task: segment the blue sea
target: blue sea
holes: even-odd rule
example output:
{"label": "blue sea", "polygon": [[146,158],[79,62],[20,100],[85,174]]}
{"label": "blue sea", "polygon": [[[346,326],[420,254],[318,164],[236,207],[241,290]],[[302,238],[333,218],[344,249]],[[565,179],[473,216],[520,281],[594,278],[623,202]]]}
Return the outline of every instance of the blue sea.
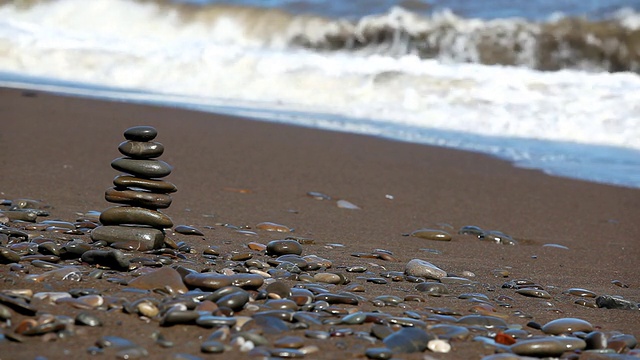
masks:
{"label": "blue sea", "polygon": [[48,91],[78,96],[180,107],[202,111],[235,114],[261,120],[377,136],[397,140],[481,152],[509,160],[517,166],[538,169],[553,175],[640,189],[640,1],[636,0],[267,0],[24,0],[0,2],[0,86]]}

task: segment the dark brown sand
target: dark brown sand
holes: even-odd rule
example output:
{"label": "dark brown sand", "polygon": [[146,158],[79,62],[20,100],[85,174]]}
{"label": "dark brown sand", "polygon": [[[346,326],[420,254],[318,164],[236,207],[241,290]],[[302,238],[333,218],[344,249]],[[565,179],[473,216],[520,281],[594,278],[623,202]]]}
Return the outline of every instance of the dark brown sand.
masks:
{"label": "dark brown sand", "polygon": [[[188,242],[197,252],[189,257],[197,262],[204,247],[219,244],[222,253],[247,250],[245,243],[283,238],[282,234],[256,230],[258,237],[248,237],[214,224],[224,223],[255,228],[256,223],[271,221],[295,228],[295,235],[315,239],[315,245],[305,245],[303,255],[314,254],[333,260],[336,271],[342,266],[365,265],[376,274],[384,271],[368,263],[399,271],[413,258],[425,259],[453,274],[471,271],[490,299],[504,294],[513,297],[512,308],[497,307],[499,313],[507,316],[507,322],[523,325],[532,320],[541,323],[561,317],[581,317],[604,331],[620,331],[640,338],[640,312],[586,308],[574,304],[576,298],[561,293],[570,287],[580,287],[602,294],[619,295],[636,302],[640,301],[639,255],[640,225],[640,190],[603,185],[548,176],[540,172],[515,168],[509,163],[478,154],[354,135],[266,123],[226,116],[158,107],[90,100],[5,89],[0,90],[0,199],[41,199],[52,206],[50,219],[74,221],[79,213],[107,208],[104,194],[117,172],[110,167],[125,129],[137,125],[154,125],[166,150],[161,159],[175,167],[168,179],[179,187],[167,212],[176,224],[194,225],[205,232],[204,238],[176,234],[175,240]],[[111,312],[102,328],[84,328],[77,336],[46,343],[39,336],[22,343],[0,341],[0,358],[33,358],[40,354],[52,359],[88,357],[86,350],[101,335],[116,335],[130,338],[149,349],[150,358],[171,358],[175,353],[188,353],[208,358],[215,356],[199,353],[200,342],[212,331],[194,326],[161,327],[120,312]],[[453,233],[466,224],[502,231],[519,240],[517,246],[504,246],[456,234],[449,243],[402,236],[422,227],[446,227]],[[306,358],[340,358],[363,357],[366,341],[350,338],[308,341],[322,347],[322,351]],[[500,286],[507,280],[526,278],[544,286],[554,297],[549,300],[524,297]],[[100,279],[78,283],[33,284],[34,291],[53,291],[92,286],[117,297],[123,287]],[[428,307],[449,307],[467,315],[472,304],[454,297],[426,297],[426,303],[409,302],[410,309],[423,310]],[[367,283],[363,296],[419,294],[408,281],[382,285]],[[477,358],[493,352],[471,341],[455,343],[450,354],[430,354],[438,358]],[[306,195],[311,190],[355,203],[361,210],[338,209],[334,201],[317,201]],[[371,251],[377,248],[391,250],[397,262],[352,257],[350,253]],[[158,329],[177,346],[165,350],[154,344],[149,335]],[[79,310],[59,304],[46,310],[74,316]],[[27,283],[0,281],[0,289],[24,288]],[[508,269],[510,278],[494,277],[493,269]],[[532,316],[531,320],[514,316],[516,309]],[[0,264],[0,276],[10,277],[7,266]],[[548,243],[565,245],[569,250],[542,246]],[[629,285],[628,289],[612,285],[612,279]],[[239,353],[226,353],[218,358],[240,357]],[[344,248],[327,248],[330,243],[344,244]],[[402,314],[402,308],[380,310]],[[402,358],[421,358],[423,354],[410,354]],[[434,254],[421,249],[437,249],[443,254]],[[355,282],[358,274],[344,273]]]}

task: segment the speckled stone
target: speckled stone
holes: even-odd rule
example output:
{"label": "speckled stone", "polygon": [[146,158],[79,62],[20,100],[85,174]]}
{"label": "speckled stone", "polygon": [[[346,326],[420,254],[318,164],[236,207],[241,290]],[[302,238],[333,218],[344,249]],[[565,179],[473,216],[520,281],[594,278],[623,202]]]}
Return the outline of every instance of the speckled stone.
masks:
{"label": "speckled stone", "polygon": [[141,159],[149,159],[158,157],[162,155],[164,151],[164,147],[161,143],[155,142],[126,141],[125,141],[119,145],[118,150],[124,155],[132,158]]}

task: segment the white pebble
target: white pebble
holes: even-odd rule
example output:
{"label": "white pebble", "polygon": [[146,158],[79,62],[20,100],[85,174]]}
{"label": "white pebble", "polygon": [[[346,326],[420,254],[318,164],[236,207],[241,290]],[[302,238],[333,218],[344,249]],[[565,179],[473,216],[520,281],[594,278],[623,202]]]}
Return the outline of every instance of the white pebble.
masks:
{"label": "white pebble", "polygon": [[432,351],[432,352],[443,353],[447,353],[451,350],[451,346],[447,341],[440,339],[433,339],[435,340],[430,340],[427,345],[428,349]]}
{"label": "white pebble", "polygon": [[356,205],[346,200],[338,200],[337,202],[337,206],[340,208],[355,210],[359,210],[361,208]]}

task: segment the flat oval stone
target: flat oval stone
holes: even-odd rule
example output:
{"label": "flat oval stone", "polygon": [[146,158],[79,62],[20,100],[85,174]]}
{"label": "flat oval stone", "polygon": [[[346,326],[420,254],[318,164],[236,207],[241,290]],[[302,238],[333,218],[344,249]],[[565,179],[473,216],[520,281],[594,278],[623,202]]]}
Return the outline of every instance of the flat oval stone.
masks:
{"label": "flat oval stone", "polygon": [[448,232],[442,230],[434,229],[422,228],[424,229],[419,229],[412,232],[411,235],[413,237],[424,238],[422,239],[441,241],[450,241],[452,237]]}
{"label": "flat oval stone", "polygon": [[303,347],[304,345],[304,339],[298,336],[285,336],[283,337],[275,340],[274,342],[274,346],[281,348],[288,348],[299,349]]}
{"label": "flat oval stone", "polygon": [[129,175],[120,175],[114,178],[113,183],[116,187],[137,188],[148,190],[152,192],[159,193],[172,193],[177,191],[177,187],[173,183],[163,180],[157,180],[140,178]]}
{"label": "flat oval stone", "polygon": [[147,225],[158,229],[171,228],[173,224],[172,220],[166,215],[158,211],[139,207],[125,206],[115,206],[107,209],[100,214],[100,222],[104,225],[121,225],[126,224],[143,225]]}
{"label": "flat oval stone", "polygon": [[277,256],[289,254],[300,255],[302,254],[302,247],[297,241],[293,240],[275,240],[271,241],[267,244],[266,251],[266,255],[275,255]]}
{"label": "flat oval stone", "polygon": [[492,231],[483,232],[479,237],[479,239],[492,241],[499,244],[508,245],[516,245],[517,241],[510,236],[499,231],[491,230]]}
{"label": "flat oval stone", "polygon": [[517,293],[528,297],[535,297],[540,298],[549,299],[552,297],[551,296],[547,291],[533,288],[522,288],[524,289],[520,289],[516,290]]}
{"label": "flat oval stone", "polygon": [[593,292],[592,291],[580,288],[571,288],[562,293],[577,296],[591,298],[595,298],[597,295]]}
{"label": "flat oval stone", "polygon": [[503,319],[496,317],[492,316],[480,315],[468,315],[462,317],[458,319],[457,323],[461,324],[470,325],[477,325],[482,326],[488,328],[495,328],[502,329],[507,328],[507,324]]}
{"label": "flat oval stone", "polygon": [[342,282],[342,277],[341,277],[337,274],[325,272],[321,272],[323,273],[317,273],[313,275],[314,280],[319,282],[333,284],[338,284]]}
{"label": "flat oval stone", "polygon": [[169,175],[172,171],[172,167],[164,161],[158,160],[144,160],[123,157],[115,159],[111,162],[111,166],[116,170],[124,172],[138,177],[149,178],[161,178]]}
{"label": "flat oval stone", "polygon": [[202,236],[204,235],[201,231],[194,227],[185,225],[179,225],[174,228],[175,233],[176,232],[185,235],[193,235]]}
{"label": "flat oval stone", "polygon": [[158,157],[162,155],[164,151],[164,147],[161,143],[155,142],[126,141],[125,141],[119,145],[118,150],[124,155],[136,159],[147,159],[154,158]]}
{"label": "flat oval stone", "polygon": [[433,296],[440,296],[445,294],[449,294],[448,288],[443,284],[435,282],[423,282],[416,285],[416,290],[421,292],[425,292]]}
{"label": "flat oval stone", "polygon": [[172,295],[186,293],[188,290],[184,283],[180,274],[175,269],[168,267],[163,267],[159,269],[133,279],[128,284],[128,286],[145,290],[154,290],[158,289],[167,290]]}
{"label": "flat oval stone", "polygon": [[201,345],[201,351],[204,353],[220,353],[224,352],[224,344],[214,340],[206,340],[208,341],[204,341]]}
{"label": "flat oval stone", "polygon": [[[164,243],[164,233],[158,229],[142,227],[108,226],[99,226],[91,231],[90,236],[93,241],[103,241],[109,244],[120,242],[127,240],[131,240],[139,242],[140,246],[138,250],[143,251],[161,248]],[[83,250],[80,254],[84,252]]]}
{"label": "flat oval stone", "polygon": [[479,237],[483,234],[484,234],[484,230],[477,226],[471,225],[466,225],[468,226],[464,226],[459,229],[458,234],[463,235],[470,235],[474,236]]}
{"label": "flat oval stone", "polygon": [[84,312],[82,312],[77,315],[75,319],[75,323],[79,325],[83,325],[92,327],[101,326],[103,325],[102,321],[96,316],[90,313]]}
{"label": "flat oval stone", "polygon": [[226,275],[215,273],[188,273],[183,279],[185,284],[189,286],[215,290],[223,288],[231,285],[249,289],[258,289],[264,282],[263,277],[257,274],[240,274]]}
{"label": "flat oval stone", "polygon": [[388,348],[394,353],[404,353],[423,352],[427,347],[429,341],[433,339],[433,336],[429,335],[425,330],[413,327],[406,327],[384,338],[383,343]]}
{"label": "flat oval stone", "polygon": [[221,316],[205,315],[200,315],[196,320],[196,324],[205,327],[210,327],[229,326],[231,327],[235,325],[237,320],[232,317]]}
{"label": "flat oval stone", "polygon": [[148,126],[135,126],[129,128],[124,131],[124,135],[125,139],[133,141],[150,141],[154,139],[157,135],[157,131],[154,127]]}
{"label": "flat oval stone", "polygon": [[379,347],[377,348],[368,348],[365,352],[365,356],[370,359],[374,359],[383,360],[391,359],[393,356],[393,351],[385,347]]}
{"label": "flat oval stone", "polygon": [[520,355],[526,355],[540,357],[556,357],[561,355],[566,351],[581,350],[586,347],[585,341],[581,339],[573,337],[542,337],[540,338],[526,339],[518,341],[509,347],[513,353]]}
{"label": "flat oval stone", "polygon": [[544,333],[552,335],[557,335],[576,332],[579,331],[585,332],[589,332],[593,331],[593,326],[588,322],[584,320],[576,318],[562,318],[551,321],[544,325],[543,325],[541,329]]}
{"label": "flat oval stone", "polygon": [[220,307],[226,307],[231,309],[234,311],[240,311],[249,300],[250,298],[248,293],[244,291],[241,292],[235,292],[224,296],[216,301],[216,304]]}
{"label": "flat oval stone", "polygon": [[423,277],[429,279],[439,279],[443,277],[447,276],[447,272],[441,269],[429,262],[424,260],[418,259],[413,259],[407,263],[405,267],[405,274],[410,276]]}
{"label": "flat oval stone", "polygon": [[108,188],[105,193],[105,198],[108,202],[124,204],[135,206],[139,206],[152,209],[165,208],[169,207],[172,201],[172,197],[166,194],[154,193],[144,191],[124,190],[113,188]]}
{"label": "flat oval stone", "polygon": [[271,222],[262,222],[258,224],[257,223],[256,228],[259,229],[267,231],[282,232],[287,233],[292,231],[292,229],[284,225]]}

